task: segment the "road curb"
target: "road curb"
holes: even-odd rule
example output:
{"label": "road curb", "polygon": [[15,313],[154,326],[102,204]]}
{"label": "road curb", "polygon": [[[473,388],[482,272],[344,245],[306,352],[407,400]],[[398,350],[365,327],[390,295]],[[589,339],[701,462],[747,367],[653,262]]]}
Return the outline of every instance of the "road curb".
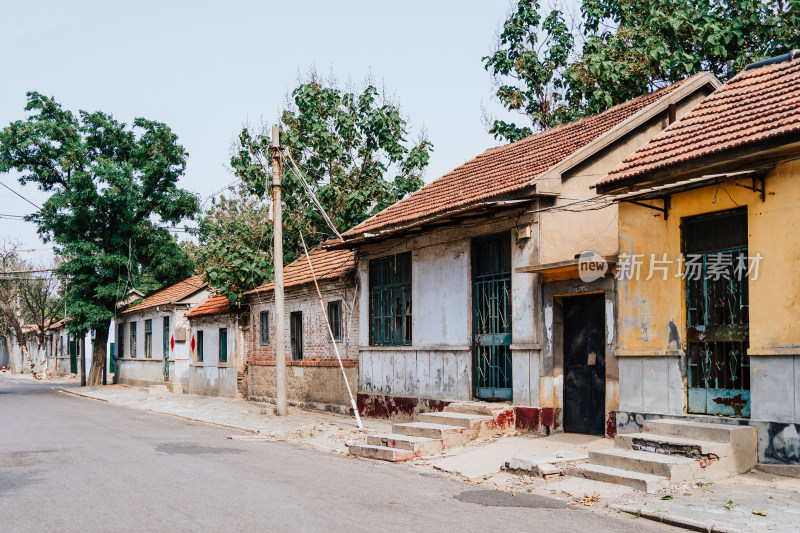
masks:
{"label": "road curb", "polygon": [[64,388],[59,388],[57,392],[78,397],[83,398],[109,403],[108,400],[87,395],[68,390]]}
{"label": "road curb", "polygon": [[701,522],[688,518],[676,516],[670,516],[664,513],[653,512],[641,509],[640,507],[611,504],[610,508],[636,516],[663,523],[668,525],[680,527],[694,531],[709,533],[740,533],[744,530],[733,529],[723,526],[717,525],[712,522]]}

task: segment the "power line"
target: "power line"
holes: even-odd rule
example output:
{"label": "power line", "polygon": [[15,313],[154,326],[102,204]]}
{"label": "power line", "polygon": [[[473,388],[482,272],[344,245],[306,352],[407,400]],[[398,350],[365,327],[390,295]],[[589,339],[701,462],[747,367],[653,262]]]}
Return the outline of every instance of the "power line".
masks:
{"label": "power line", "polygon": [[17,196],[24,200],[38,209],[41,209],[41,206],[39,206],[27,198],[10,187],[1,181],[0,184],[1,185],[8,190]]}

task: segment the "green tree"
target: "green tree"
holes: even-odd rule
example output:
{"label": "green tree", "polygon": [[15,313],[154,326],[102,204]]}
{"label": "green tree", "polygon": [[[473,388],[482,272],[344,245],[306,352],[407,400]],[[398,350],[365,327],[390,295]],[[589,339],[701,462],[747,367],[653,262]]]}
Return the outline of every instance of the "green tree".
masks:
{"label": "green tree", "polygon": [[176,224],[199,211],[197,197],[178,187],[177,180],[184,172],[187,154],[174,133],[163,123],[137,118],[130,128],[106,113],[81,111],[76,115],[64,109],[52,98],[31,91],[25,110],[31,112],[27,119],[11,123],[0,132],[0,172],[18,171],[21,184],[33,183],[50,195],[43,207],[26,218],[37,224],[39,233],[45,242],[52,241],[55,245],[54,251],[64,259],[56,271],[65,281],[63,290],[72,329],[79,332],[95,329],[93,380],[99,384],[106,358],[106,345],[110,321],[115,317],[116,304],[131,287],[150,289],[177,281],[191,274],[193,265],[164,224]]}
{"label": "green tree", "polygon": [[[381,96],[375,87],[368,83],[361,91],[342,90],[333,81],[323,82],[312,72],[293,92],[280,118],[281,144],[285,146],[334,224],[342,233],[421,187],[423,172],[428,163],[432,145],[422,133],[413,144],[407,141],[409,127],[397,104]],[[235,303],[244,291],[272,278],[271,258],[272,226],[258,224],[248,216],[226,217],[219,209],[265,210],[270,202],[270,133],[245,127],[241,132],[231,160],[231,167],[248,192],[254,196],[251,204],[241,203],[243,193],[239,193],[236,208],[227,200],[224,208],[213,208],[199,228],[199,242],[210,249],[201,259],[208,281],[222,290]],[[303,189],[300,179],[287,157],[283,167],[284,262],[294,261],[302,251],[299,232],[303,232],[308,246],[313,247],[327,239],[332,233],[319,212]],[[229,236],[227,243],[219,243],[224,235]]]}
{"label": "green tree", "polygon": [[[505,25],[497,51],[484,58],[484,65],[500,84],[497,95],[507,109],[523,111],[529,118],[530,125],[520,126],[496,121],[490,131],[498,138],[515,140],[533,131],[542,130],[578,117],[593,114],[701,71],[708,71],[725,81],[749,63],[784,53],[800,46],[800,0],[759,1],[755,0],[583,0],[581,9],[583,20],[575,36],[566,31],[561,13],[555,10],[542,20],[537,0],[521,0]],[[517,81],[517,85],[502,85],[502,80],[509,77]],[[574,48],[575,41],[584,43],[580,51]],[[551,68],[552,79],[546,75],[546,68]],[[545,35],[546,39],[539,43],[539,35]]]}

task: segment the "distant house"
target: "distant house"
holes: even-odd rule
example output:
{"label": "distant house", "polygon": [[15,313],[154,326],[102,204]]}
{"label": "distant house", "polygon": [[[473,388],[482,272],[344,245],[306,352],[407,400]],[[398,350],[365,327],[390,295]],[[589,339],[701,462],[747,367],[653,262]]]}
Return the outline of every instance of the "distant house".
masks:
{"label": "distant house", "polygon": [[[190,341],[191,361],[189,365],[188,390],[189,394],[198,394],[210,396],[236,397],[244,377],[246,336],[249,332],[248,327],[249,311],[234,308],[225,296],[215,295],[185,315],[190,324]],[[242,393],[246,394],[246,385]]]}
{"label": "distant house", "polygon": [[700,74],[593,115],[548,130],[513,143],[490,149],[343,234],[346,242],[328,245],[332,249],[357,249],[359,316],[359,408],[367,415],[410,418],[422,411],[440,410],[453,401],[508,401],[514,405],[519,429],[548,432],[557,430],[604,435],[614,433],[614,415],[618,405],[618,372],[615,330],[616,289],[611,271],[598,271],[596,276],[581,276],[581,258],[586,254],[613,267],[618,255],[617,207],[590,188],[598,179],[711,93],[720,84],[712,75]]}
{"label": "distant house", "polygon": [[[319,407],[342,411],[350,408],[350,401],[328,329],[330,325],[354,394],[357,382],[359,317],[354,252],[347,250],[330,251],[320,247],[313,250],[309,254],[323,298],[325,311],[321,308],[311,272],[305,254],[284,269],[286,323],[285,324],[286,354],[288,369],[288,399],[294,403],[325,404]],[[253,399],[270,400],[276,397],[275,372],[275,327],[274,284],[270,282],[247,293],[245,297],[251,312],[250,342],[248,374],[248,396]]]}
{"label": "distant house", "polygon": [[189,322],[185,315],[209,298],[207,286],[200,275],[195,275],[169,287],[159,290],[138,303],[122,311],[115,324],[115,346],[117,379],[119,383],[142,386],[166,384],[172,392],[183,393],[188,392],[191,355],[189,336]]}
{"label": "distant house", "polygon": [[[800,53],[796,52],[749,66],[693,109],[622,162],[597,184],[597,190],[619,202],[619,245],[629,267],[618,283],[617,327],[619,368],[619,411],[617,421],[620,432],[638,432],[646,419],[668,418],[756,426],[759,462],[800,464],[800,329],[797,324],[800,311],[800,278],[797,273],[800,254]],[[651,275],[654,260],[660,268]]]}

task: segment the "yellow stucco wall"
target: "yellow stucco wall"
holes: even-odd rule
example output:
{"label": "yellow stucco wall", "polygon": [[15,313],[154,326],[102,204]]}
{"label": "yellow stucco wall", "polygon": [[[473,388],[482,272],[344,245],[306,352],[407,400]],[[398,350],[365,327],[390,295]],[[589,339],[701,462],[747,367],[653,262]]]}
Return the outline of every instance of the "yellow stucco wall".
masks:
{"label": "yellow stucco wall", "polygon": [[[667,281],[662,280],[663,273],[655,272],[651,280],[647,281],[651,253],[661,260],[664,253],[673,260],[680,255],[681,237],[680,224],[682,218],[746,206],[748,211],[748,256],[762,255],[757,278],[749,280],[750,324],[750,355],[800,354],[800,327],[796,324],[800,309],[800,176],[800,162],[791,162],[778,167],[766,176],[766,201],[762,202],[758,194],[731,184],[717,185],[673,195],[667,222],[659,212],[628,203],[620,204],[619,238],[620,254],[644,254],[639,280],[618,280],[618,355],[674,355],[676,350],[685,349],[685,281],[675,275],[679,268],[671,265]],[[674,324],[680,336],[680,346],[670,339],[670,323]],[[750,184],[750,180],[741,180],[742,184]]]}

